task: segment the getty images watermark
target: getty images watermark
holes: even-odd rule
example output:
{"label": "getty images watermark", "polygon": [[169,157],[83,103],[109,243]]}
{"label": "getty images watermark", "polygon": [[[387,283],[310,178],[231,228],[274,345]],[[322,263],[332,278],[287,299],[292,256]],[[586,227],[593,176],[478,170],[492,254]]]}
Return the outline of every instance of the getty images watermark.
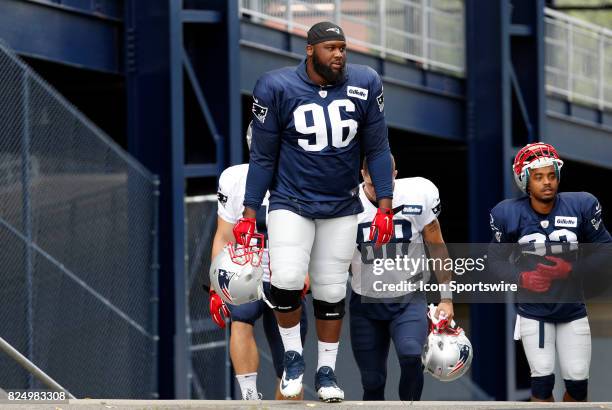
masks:
{"label": "getty images watermark", "polygon": [[[352,265],[352,280],[353,290],[365,298],[368,303],[392,303],[399,297],[403,302],[423,294],[433,303],[435,298],[450,297],[457,303],[576,303],[593,302],[612,303],[612,244],[605,243],[601,244],[545,243],[449,243],[436,245],[412,242],[408,243],[393,243],[377,248],[367,242],[359,246],[361,263]],[[550,287],[547,291],[534,291],[519,286],[520,272],[533,271],[541,265],[551,265],[550,255],[563,259],[573,267],[568,277],[552,280]]]}
{"label": "getty images watermark", "polygon": [[401,292],[451,292],[458,294],[465,292],[515,292],[519,289],[516,283],[507,283],[503,281],[492,283],[479,281],[470,283],[465,283],[455,280],[445,283],[431,283],[426,280],[430,272],[451,272],[459,276],[473,272],[484,272],[486,268],[486,256],[475,258],[434,258],[423,255],[416,257],[405,255],[396,255],[395,258],[373,258],[371,265],[372,274],[376,276],[386,276],[386,278],[371,281],[371,289],[376,292],[390,293]]}

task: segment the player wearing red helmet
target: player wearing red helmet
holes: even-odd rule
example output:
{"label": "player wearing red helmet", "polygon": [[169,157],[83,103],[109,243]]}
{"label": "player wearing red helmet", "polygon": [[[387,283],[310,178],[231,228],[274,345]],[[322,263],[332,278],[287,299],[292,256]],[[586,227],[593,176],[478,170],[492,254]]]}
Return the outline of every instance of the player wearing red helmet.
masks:
{"label": "player wearing red helmet", "polygon": [[[526,145],[517,153],[513,166],[514,178],[517,185],[526,195],[521,198],[504,200],[492,209],[490,220],[493,238],[489,251],[489,262],[493,272],[506,281],[519,284],[515,338],[521,340],[530,366],[532,401],[553,401],[555,355],[558,354],[560,366],[566,389],[564,401],[583,401],[587,399],[588,380],[591,352],[591,340],[586,308],[582,296],[581,274],[585,271],[584,256],[578,253],[578,243],[611,243],[612,238],[602,223],[602,208],[594,196],[585,192],[558,192],[563,162],[553,146],[540,142]],[[516,247],[502,246],[503,243],[516,243]]]}

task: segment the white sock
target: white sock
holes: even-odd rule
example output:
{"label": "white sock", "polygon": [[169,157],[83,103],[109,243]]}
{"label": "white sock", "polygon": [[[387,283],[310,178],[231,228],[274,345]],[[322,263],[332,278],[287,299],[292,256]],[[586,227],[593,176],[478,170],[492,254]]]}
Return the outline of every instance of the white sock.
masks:
{"label": "white sock", "polygon": [[301,355],[303,351],[300,329],[300,323],[290,328],[284,328],[279,325],[279,330],[283,343],[285,351],[295,351]]}
{"label": "white sock", "polygon": [[318,341],[318,360],[317,371],[324,366],[328,366],[334,370],[339,346],[339,342],[334,343],[330,343]]}
{"label": "white sock", "polygon": [[240,386],[241,391],[243,399],[247,399],[246,396],[248,395],[252,395],[256,397],[258,395],[256,383],[257,377],[257,372],[253,373],[236,375],[236,379],[237,379]]}

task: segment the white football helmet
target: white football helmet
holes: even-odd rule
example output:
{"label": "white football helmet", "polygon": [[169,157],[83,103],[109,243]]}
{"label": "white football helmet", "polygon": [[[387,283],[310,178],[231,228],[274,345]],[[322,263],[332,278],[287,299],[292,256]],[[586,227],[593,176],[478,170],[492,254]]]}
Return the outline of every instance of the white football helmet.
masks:
{"label": "white football helmet", "polygon": [[527,188],[530,174],[530,170],[548,166],[553,166],[558,180],[560,180],[560,171],[564,162],[560,159],[556,150],[552,145],[540,142],[536,142],[527,145],[518,151],[513,163],[513,173],[516,184],[522,192],[527,193]]}
{"label": "white football helmet", "polygon": [[424,347],[422,355],[422,363],[424,367],[424,371],[430,374],[435,378],[441,381],[446,382],[455,380],[467,372],[471,365],[473,354],[473,350],[470,342],[461,328],[448,323],[446,320],[436,320],[433,315],[435,308],[429,310],[428,315],[431,330]]}
{"label": "white football helmet", "polygon": [[223,249],[214,259],[211,264],[209,276],[212,289],[222,298],[225,303],[235,305],[239,305],[255,301],[261,299],[263,294],[263,269],[261,266],[261,253],[246,253],[240,246],[236,246],[230,242]]}

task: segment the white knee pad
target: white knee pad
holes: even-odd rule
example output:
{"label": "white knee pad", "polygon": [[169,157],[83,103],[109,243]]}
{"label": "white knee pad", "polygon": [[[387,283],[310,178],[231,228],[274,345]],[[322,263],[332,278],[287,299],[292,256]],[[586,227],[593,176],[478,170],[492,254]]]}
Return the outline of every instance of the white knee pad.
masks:
{"label": "white knee pad", "polygon": [[544,346],[540,348],[540,322],[535,320],[519,316],[517,316],[517,335],[520,335],[524,350],[529,363],[532,377],[540,377],[547,376],[554,373],[556,348],[555,346],[556,334],[555,324],[549,323],[544,323]]}
{"label": "white knee pad", "polygon": [[268,216],[268,229],[271,284],[279,289],[292,290],[298,290],[303,288],[310,260],[310,255],[315,233],[315,226],[314,221],[286,210],[276,210],[270,212]]}
{"label": "white knee pad", "polygon": [[559,360],[563,379],[577,381],[589,379],[589,372],[591,357],[591,335],[587,316],[567,323],[561,323],[557,325],[557,348],[559,355]]}

